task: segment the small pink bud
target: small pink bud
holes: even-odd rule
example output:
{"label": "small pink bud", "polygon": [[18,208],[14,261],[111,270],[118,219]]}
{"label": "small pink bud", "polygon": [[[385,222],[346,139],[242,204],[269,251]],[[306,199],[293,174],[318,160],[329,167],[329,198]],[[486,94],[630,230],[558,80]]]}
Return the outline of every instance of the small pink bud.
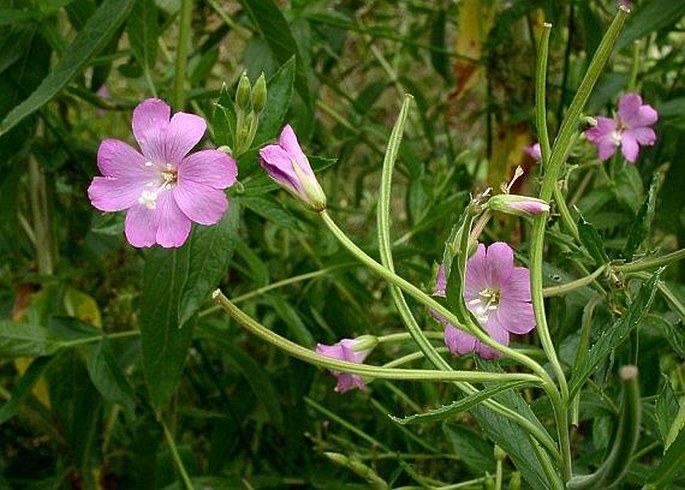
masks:
{"label": "small pink bud", "polygon": [[280,135],[278,144],[269,145],[259,150],[261,164],[269,176],[285,189],[318,212],[326,210],[326,197],[316,178],[307,158],[301,148],[294,132],[290,125],[286,125]]}
{"label": "small pink bud", "polygon": [[550,210],[549,206],[546,202],[536,198],[518,195],[508,194],[502,194],[491,197],[488,203],[488,207],[492,210],[520,216],[533,216]]}

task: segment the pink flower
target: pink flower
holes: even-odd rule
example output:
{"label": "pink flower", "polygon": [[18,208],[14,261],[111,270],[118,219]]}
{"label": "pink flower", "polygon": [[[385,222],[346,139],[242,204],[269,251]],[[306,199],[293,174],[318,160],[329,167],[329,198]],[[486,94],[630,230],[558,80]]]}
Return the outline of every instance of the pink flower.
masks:
{"label": "pink flower", "polygon": [[[343,339],[335,344],[330,346],[318,343],[316,347],[316,352],[327,357],[355,363],[361,364],[377,343],[376,338],[371,336],[363,336],[355,339]],[[355,386],[360,389],[365,389],[366,386],[361,377],[357,375],[330,370],[337,378],[336,392],[343,393],[347,391]]]}
{"label": "pink flower", "polygon": [[[498,242],[486,248],[484,244],[479,245],[474,255],[468,260],[466,268],[464,298],[467,308],[477,319],[482,327],[494,340],[503,345],[509,345],[509,334],[525,334],[531,331],[536,325],[531,299],[528,268],[514,267],[513,251],[506,243]],[[445,343],[452,353],[461,355],[474,351],[483,359],[494,359],[500,357],[500,353],[479,341],[473,336],[446,322],[444,318],[438,316],[436,319],[445,325]],[[437,279],[434,295],[444,297],[446,285],[444,271]]]}
{"label": "pink flower", "polygon": [[599,116],[595,117],[598,123],[595,127],[585,131],[586,138],[596,145],[600,160],[605,161],[615,154],[616,148],[620,146],[623,155],[631,164],[637,160],[639,152],[639,146],[653,146],[656,140],[656,134],[651,127],[658,119],[658,113],[653,107],[642,103],[642,99],[638,94],[630,93],[620,97],[618,113],[613,119]]}
{"label": "pink flower", "polygon": [[148,247],[157,243],[164,247],[179,247],[186,241],[193,221],[203,225],[217,224],[227,209],[229,203],[223,190],[236,182],[237,170],[235,162],[230,156],[217,150],[202,150],[189,155],[190,150],[202,139],[207,125],[200,116],[179,112],[170,117],[170,107],[160,99],[146,99],[133,110],[132,130],[142,152],[117,139],[106,139],[101,142],[97,155],[98,166],[103,176],[96,176],[87,191],[93,206],[102,211],[126,211],[125,236],[133,247]]}
{"label": "pink flower", "polygon": [[512,194],[499,194],[492,197],[488,201],[488,207],[493,210],[520,216],[533,216],[544,212],[549,211],[550,207],[546,202],[536,198]]}
{"label": "pink flower", "polygon": [[317,180],[307,158],[304,154],[293,130],[290,125],[286,125],[281,132],[278,144],[268,145],[260,150],[261,164],[270,177],[284,188],[316,211],[323,211],[326,207],[326,197]]}
{"label": "pink flower", "polygon": [[539,142],[532,145],[524,147],[523,151],[534,160],[539,163],[542,158],[540,144]]}

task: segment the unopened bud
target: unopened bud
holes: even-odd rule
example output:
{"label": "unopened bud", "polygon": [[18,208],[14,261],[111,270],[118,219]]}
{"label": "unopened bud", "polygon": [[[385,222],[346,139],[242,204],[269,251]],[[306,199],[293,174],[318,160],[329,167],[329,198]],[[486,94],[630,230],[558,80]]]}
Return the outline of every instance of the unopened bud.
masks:
{"label": "unopened bud", "polygon": [[580,126],[579,130],[584,131],[590,128],[593,128],[597,126],[597,121],[594,117],[590,116],[585,116],[580,119]]}
{"label": "unopened bud", "polygon": [[541,213],[549,211],[550,207],[546,202],[536,198],[512,194],[499,194],[489,199],[487,205],[492,210],[525,217],[534,216]]}
{"label": "unopened bud", "polygon": [[520,490],[521,488],[521,474],[516,471],[511,473],[511,475],[509,485],[509,490]]}
{"label": "unopened bud", "polygon": [[261,114],[264,109],[266,105],[267,97],[267,89],[266,80],[264,74],[262,73],[255,83],[252,93],[252,103],[253,109],[257,114]]}
{"label": "unopened bud", "polygon": [[501,448],[497,445],[495,445],[494,448],[494,456],[497,461],[502,461],[507,457],[507,453]]}
{"label": "unopened bud", "polygon": [[246,72],[243,72],[240,78],[236,92],[236,105],[245,112],[249,109],[251,97],[251,84]]}

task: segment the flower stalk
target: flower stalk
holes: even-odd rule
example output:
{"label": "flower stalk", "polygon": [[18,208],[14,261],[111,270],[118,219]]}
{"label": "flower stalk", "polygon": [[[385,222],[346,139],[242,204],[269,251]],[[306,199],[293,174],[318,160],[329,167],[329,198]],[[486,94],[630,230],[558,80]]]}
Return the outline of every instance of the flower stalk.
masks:
{"label": "flower stalk", "polygon": [[373,378],[386,379],[416,380],[444,382],[457,381],[484,382],[511,381],[518,380],[528,382],[532,385],[540,385],[540,379],[536,375],[524,373],[496,373],[465,371],[454,371],[446,372],[434,370],[408,369],[398,369],[386,368],[340,360],[322,355],[293,342],[271,331],[245,313],[230,301],[218,288],[213,294],[214,300],[232,317],[242,326],[253,334],[272,344],[296,358],[317,366]]}

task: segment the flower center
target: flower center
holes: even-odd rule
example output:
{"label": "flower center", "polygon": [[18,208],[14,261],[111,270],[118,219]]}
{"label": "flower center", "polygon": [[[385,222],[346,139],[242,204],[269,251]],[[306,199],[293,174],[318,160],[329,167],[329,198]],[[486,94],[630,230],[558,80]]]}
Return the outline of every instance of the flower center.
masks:
{"label": "flower center", "polygon": [[477,297],[468,302],[471,312],[474,314],[481,324],[487,323],[488,317],[491,312],[497,310],[499,305],[501,292],[499,288],[485,288],[479,292]]}
{"label": "flower center", "polygon": [[[160,169],[156,179],[149,182],[145,185],[146,188],[142,191],[138,201],[148,209],[152,210],[156,209],[156,201],[161,192],[171,190],[178,182],[178,171],[172,164],[166,163],[164,167]],[[149,161],[144,163],[145,167],[152,167],[155,165]]]}

